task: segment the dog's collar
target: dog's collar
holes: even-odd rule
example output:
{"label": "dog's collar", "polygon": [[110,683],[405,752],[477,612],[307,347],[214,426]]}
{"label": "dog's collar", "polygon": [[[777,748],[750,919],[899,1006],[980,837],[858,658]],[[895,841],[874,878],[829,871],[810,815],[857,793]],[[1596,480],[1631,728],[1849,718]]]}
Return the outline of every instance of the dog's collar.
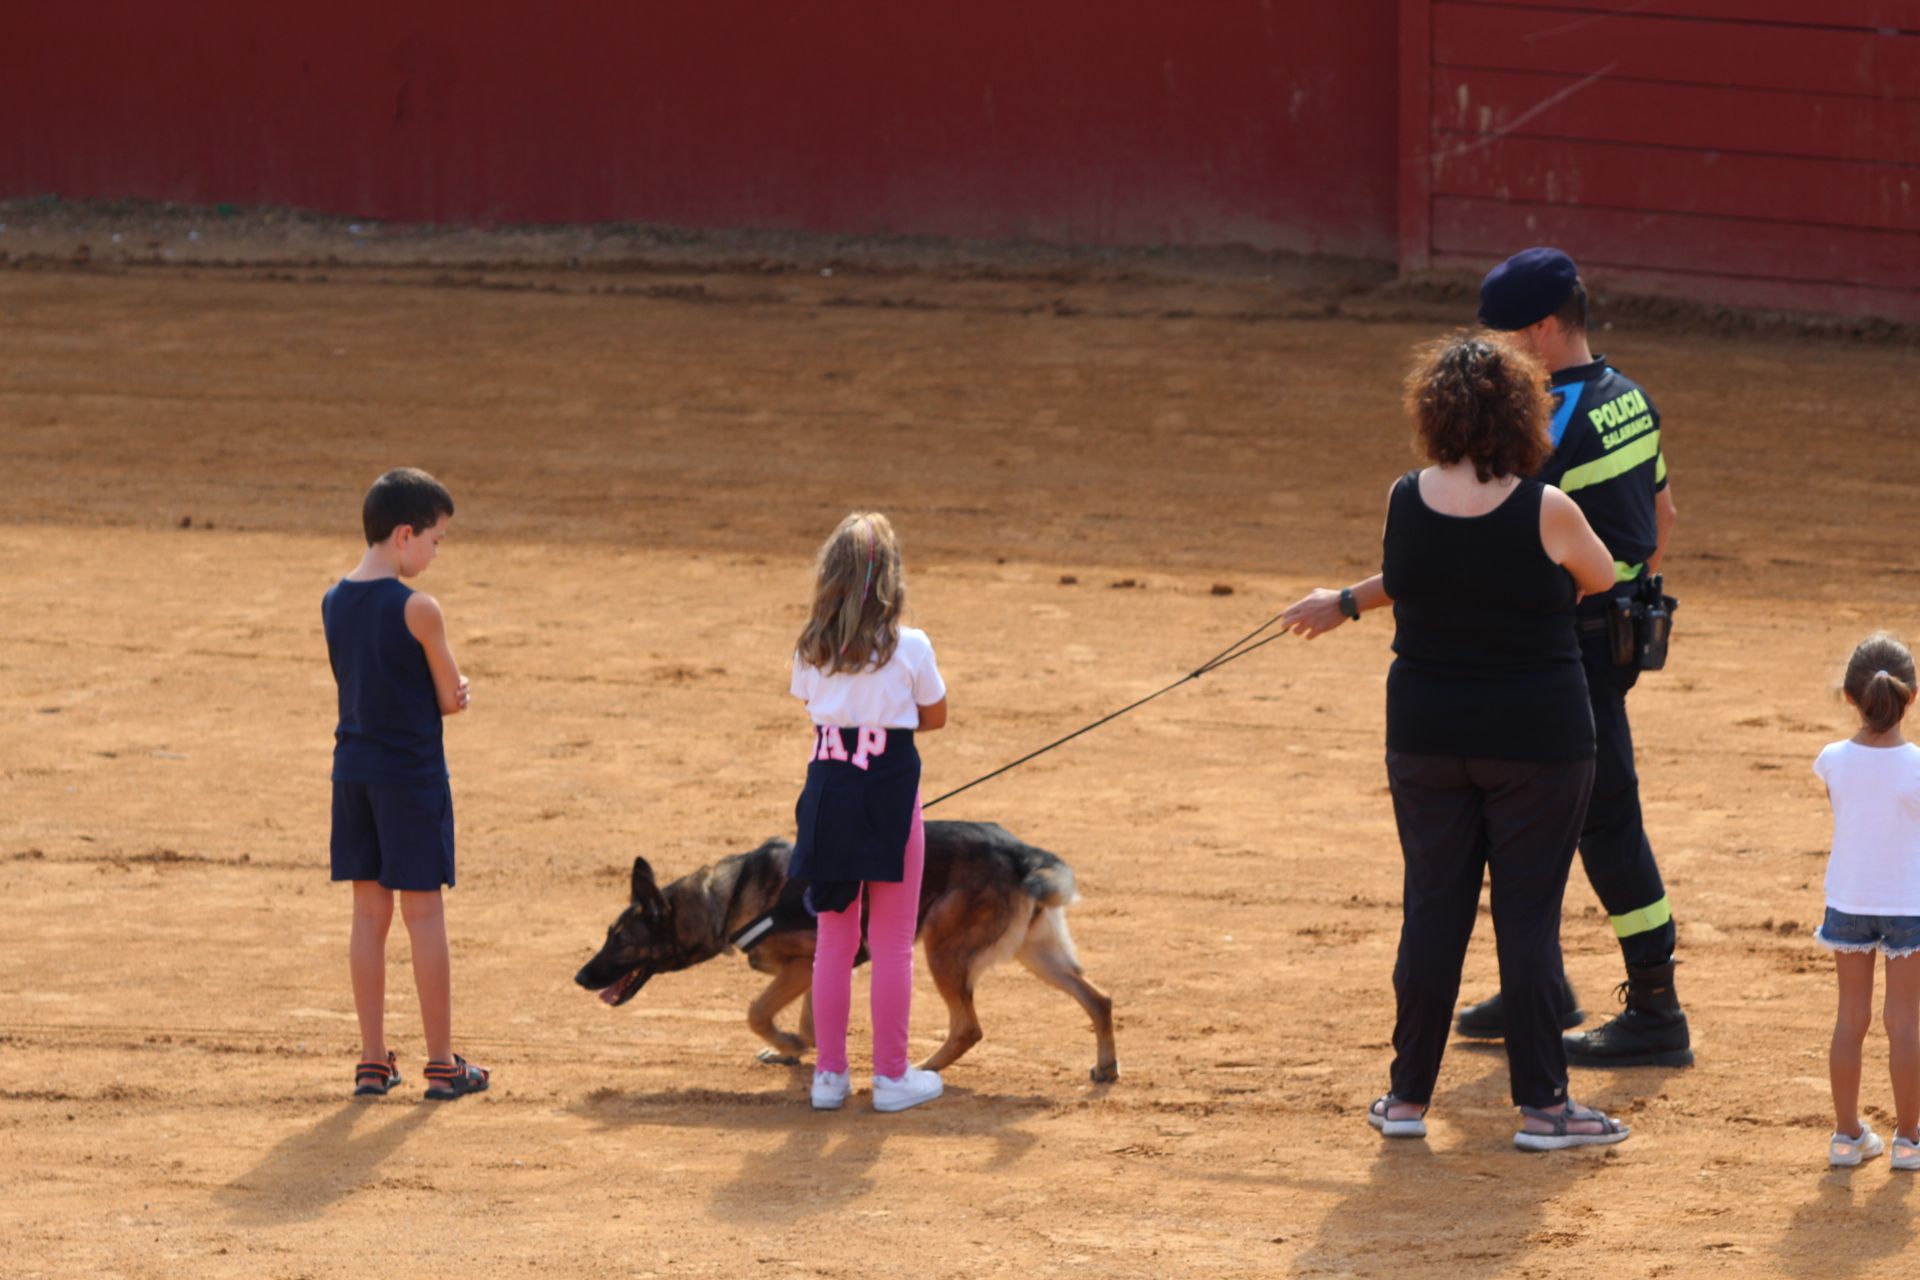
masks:
{"label": "dog's collar", "polygon": [[729,941],[732,946],[743,951],[749,951],[762,940],[773,929],[774,919],[774,912],[770,910],[756,917],[730,936]]}

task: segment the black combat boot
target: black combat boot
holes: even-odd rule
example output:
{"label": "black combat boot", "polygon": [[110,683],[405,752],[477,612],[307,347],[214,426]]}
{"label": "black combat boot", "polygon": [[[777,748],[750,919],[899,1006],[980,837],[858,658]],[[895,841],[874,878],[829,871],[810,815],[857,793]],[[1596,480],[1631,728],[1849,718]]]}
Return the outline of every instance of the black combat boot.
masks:
{"label": "black combat boot", "polygon": [[1626,1008],[1610,1021],[1592,1031],[1562,1037],[1568,1062],[1587,1067],[1666,1066],[1689,1066],[1694,1060],[1687,1021],[1677,999],[1673,979],[1676,962],[1672,960],[1655,967],[1628,967],[1628,981],[1619,985]]}
{"label": "black combat boot", "polygon": [[[1456,1028],[1459,1034],[1468,1037],[1499,1040],[1504,1038],[1506,1027],[1501,996],[1497,992],[1486,1000],[1462,1007],[1457,1016]],[[1586,1016],[1563,972],[1560,980],[1559,1005],[1562,1029],[1570,1029],[1581,1024]]]}

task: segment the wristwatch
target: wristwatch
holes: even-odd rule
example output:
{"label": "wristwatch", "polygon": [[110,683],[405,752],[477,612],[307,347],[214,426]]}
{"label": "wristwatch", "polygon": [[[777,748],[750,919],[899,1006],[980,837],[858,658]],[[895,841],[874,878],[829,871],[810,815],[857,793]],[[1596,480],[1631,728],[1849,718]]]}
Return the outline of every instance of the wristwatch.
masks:
{"label": "wristwatch", "polygon": [[1362,615],[1358,606],[1351,588],[1341,588],[1338,599],[1338,606],[1341,613],[1348,619],[1358,621]]}

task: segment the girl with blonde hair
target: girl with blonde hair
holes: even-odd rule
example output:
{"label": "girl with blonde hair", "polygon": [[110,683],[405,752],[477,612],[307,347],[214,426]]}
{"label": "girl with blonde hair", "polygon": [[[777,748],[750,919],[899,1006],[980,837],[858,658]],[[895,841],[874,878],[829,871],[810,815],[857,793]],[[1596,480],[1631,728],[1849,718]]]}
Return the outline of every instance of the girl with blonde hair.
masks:
{"label": "girl with blonde hair", "polygon": [[872,962],[873,1107],[882,1113],[903,1110],[939,1097],[943,1087],[938,1073],[911,1068],[907,1061],[913,956],[924,856],[916,735],[946,724],[946,690],[926,632],[901,624],[906,595],[899,543],[885,515],[862,511],[844,519],[818,552],[811,612],[793,653],[790,691],[807,705],[814,729],[805,787],[796,807],[797,835],[788,875],[808,883],[806,902],[819,919],[811,998],[818,1059],[810,1096],[814,1109],[838,1110],[851,1093],[847,1047],[852,971],[862,939],[862,896],[868,911],[866,941]]}

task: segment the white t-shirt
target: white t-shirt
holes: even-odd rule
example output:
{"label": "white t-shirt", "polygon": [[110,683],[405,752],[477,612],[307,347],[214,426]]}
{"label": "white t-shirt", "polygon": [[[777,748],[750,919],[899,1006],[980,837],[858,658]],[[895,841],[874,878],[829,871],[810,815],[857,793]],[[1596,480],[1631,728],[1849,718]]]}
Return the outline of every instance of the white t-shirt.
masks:
{"label": "white t-shirt", "polygon": [[1812,766],[1829,790],[1834,818],[1833,837],[1825,887],[1827,905],[1839,911],[1861,915],[1920,916],[1920,746],[1910,743],[1891,748],[1868,747],[1842,740],[1825,747]]}
{"label": "white t-shirt", "polygon": [[919,706],[939,703],[947,691],[935,661],[934,650],[924,630],[902,626],[894,654],[884,667],[828,675],[794,655],[790,691],[805,702],[815,724],[842,727],[873,727],[895,729],[918,729],[920,721]]}

